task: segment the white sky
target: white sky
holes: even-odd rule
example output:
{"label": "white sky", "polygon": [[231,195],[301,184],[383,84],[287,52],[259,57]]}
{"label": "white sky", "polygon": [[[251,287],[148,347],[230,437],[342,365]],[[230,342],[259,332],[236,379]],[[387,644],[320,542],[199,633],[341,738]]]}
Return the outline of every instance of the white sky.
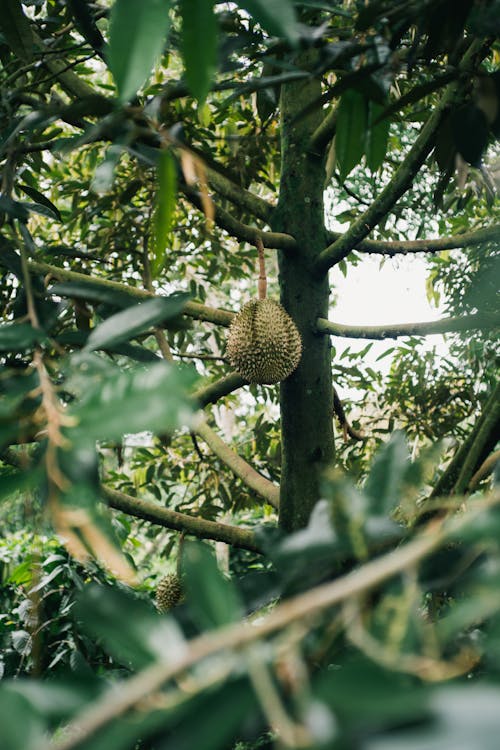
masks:
{"label": "white sky", "polygon": [[427,299],[425,286],[427,274],[425,258],[416,256],[404,256],[386,259],[384,264],[380,267],[381,256],[365,256],[357,267],[348,266],[347,278],[336,267],[331,274],[331,283],[337,298],[337,303],[331,314],[336,322],[347,324],[376,325],[438,320],[441,316],[440,311],[432,307]]}
{"label": "white sky", "polygon": [[[382,255],[365,255],[356,267],[349,264],[346,278],[336,267],[330,274],[330,284],[337,303],[330,310],[329,319],[334,322],[353,325],[377,325],[419,322],[436,320],[443,317],[444,312],[431,305],[426,296],[426,279],[428,274],[425,257],[421,255],[398,256],[386,259],[381,267]],[[384,373],[389,372],[392,356],[388,356],[379,361],[376,360],[385,350],[402,342],[404,338],[373,341],[372,349],[363,357],[364,364]],[[371,340],[344,338],[332,336],[332,343],[339,357],[346,348],[356,351],[363,350]],[[435,346],[440,354],[447,354],[448,348],[444,336],[440,334],[421,338],[423,346],[430,348]],[[340,397],[356,398],[356,391],[339,388]]]}

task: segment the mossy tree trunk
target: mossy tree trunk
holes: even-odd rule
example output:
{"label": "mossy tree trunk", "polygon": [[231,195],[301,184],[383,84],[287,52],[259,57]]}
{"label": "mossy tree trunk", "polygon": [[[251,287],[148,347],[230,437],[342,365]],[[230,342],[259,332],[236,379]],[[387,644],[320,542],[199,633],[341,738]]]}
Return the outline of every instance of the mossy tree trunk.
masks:
{"label": "mossy tree trunk", "polygon": [[[319,277],[313,271],[313,261],[326,245],[323,198],[325,155],[310,152],[308,146],[312,134],[322,119],[321,107],[304,116],[304,110],[322,94],[319,81],[312,79],[285,85],[281,93],[281,136],[282,158],[280,192],[274,228],[293,235],[299,244],[296,251],[280,251],[279,260],[281,302],[293,318],[301,333],[303,345],[303,355],[298,369],[281,384],[282,475],[280,497],[280,524],[287,532],[303,527],[307,522],[311,511],[319,496],[321,470],[334,456],[332,387],[329,338],[314,331],[317,317],[327,317],[329,293],[327,273]],[[314,64],[315,51],[302,55],[299,64],[302,68]]]}

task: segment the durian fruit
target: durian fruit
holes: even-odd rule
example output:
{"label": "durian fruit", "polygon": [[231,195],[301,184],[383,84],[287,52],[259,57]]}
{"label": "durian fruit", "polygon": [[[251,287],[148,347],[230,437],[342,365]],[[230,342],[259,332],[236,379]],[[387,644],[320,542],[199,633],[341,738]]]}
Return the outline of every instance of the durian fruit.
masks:
{"label": "durian fruit", "polygon": [[171,573],[163,577],[159,582],[157,586],[155,599],[157,608],[160,612],[165,613],[177,605],[180,601],[183,595],[183,589],[181,580],[177,574]]}
{"label": "durian fruit", "polygon": [[294,322],[280,303],[274,300],[266,298],[248,301],[233,319],[230,326],[227,341],[226,355],[232,367],[249,383],[274,384],[286,378],[297,368],[302,352],[302,344],[300,334]]}

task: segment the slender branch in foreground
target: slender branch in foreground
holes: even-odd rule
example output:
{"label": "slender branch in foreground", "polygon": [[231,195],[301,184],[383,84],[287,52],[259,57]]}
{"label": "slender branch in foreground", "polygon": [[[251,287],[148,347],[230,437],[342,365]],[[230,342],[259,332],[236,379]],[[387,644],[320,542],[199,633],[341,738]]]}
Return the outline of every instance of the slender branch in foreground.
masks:
{"label": "slender branch in foreground", "polygon": [[[440,102],[431,114],[412,147],[390,181],[366,211],[351,225],[350,229],[331,245],[321,252],[317,259],[315,267],[318,274],[325,274],[333,266],[338,263],[354,249],[390,211],[400,198],[411,186],[414,178],[434,146],[436,132],[451,104],[457,88],[457,84],[453,82],[446,89]],[[462,70],[470,65],[471,60],[483,43],[475,40],[470,46],[461,61],[460,66]]]}
{"label": "slender branch in foreground", "polygon": [[[388,256],[394,256],[398,254],[412,254],[420,252],[429,253],[435,253],[445,250],[458,249],[472,247],[483,243],[500,240],[500,225],[496,225],[452,236],[440,238],[409,241],[389,241],[365,239],[359,242],[354,249],[365,254],[380,254]],[[342,237],[342,233],[329,232],[328,236],[333,244]]]}
{"label": "slender branch in foreground", "polygon": [[101,491],[109,506],[134,517],[143,519],[160,526],[182,532],[203,539],[209,539],[224,542],[232,546],[256,552],[262,552],[252,531],[248,529],[212,521],[171,510],[150,502],[138,499],[122,492],[103,486]]}
{"label": "slender branch in foreground", "polygon": [[[218,227],[226,231],[232,236],[239,240],[255,245],[260,238],[266,247],[271,249],[292,250],[296,249],[296,240],[290,235],[282,233],[264,231],[258,228],[244,224],[235,219],[231,214],[220,207],[214,204],[215,213],[214,220]],[[182,185],[181,189],[185,197],[199,210],[203,210],[201,197],[196,190],[186,185]]]}
{"label": "slender branch in foreground", "polygon": [[195,433],[199,435],[207,444],[216,455],[227,465],[229,469],[245,483],[249,488],[253,490],[274,508],[278,508],[279,504],[279,487],[259,473],[226,444],[208,425],[205,421],[200,421],[194,428]]}
{"label": "slender branch in foreground", "polygon": [[[72,281],[94,285],[127,294],[140,300],[163,295],[157,295],[150,291],[121,283],[69,270],[43,262],[30,260],[28,264],[29,271],[42,273],[61,281]],[[229,326],[234,316],[233,312],[210,307],[194,302],[187,302],[182,313],[192,318],[225,326]]]}
{"label": "slender branch in foreground", "polygon": [[490,313],[482,313],[458,317],[451,317],[436,321],[376,326],[359,326],[338,324],[319,317],[316,322],[316,329],[318,333],[335,335],[341,337],[368,339],[378,339],[395,338],[403,336],[423,336],[451,332],[456,332],[479,329],[494,329],[500,326],[500,314]]}
{"label": "slender branch in foreground", "polygon": [[247,383],[238,373],[231,373],[214,382],[195,391],[192,395],[201,408],[216,402],[221,398],[238,389]]}
{"label": "slender branch in foreground", "polygon": [[309,590],[278,605],[266,616],[254,623],[238,623],[211,631],[191,640],[182,654],[172,661],[153,664],[122,684],[120,691],[112,690],[78,716],[67,726],[64,737],[55,740],[47,746],[47,750],[74,750],[93,737],[95,733],[132,709],[143,699],[159,690],[170,680],[211,655],[225,650],[238,648],[270,635],[299,621],[310,620],[326,609],[369,591],[396,575],[412,568],[439,548],[451,535],[459,532],[486,509],[500,502],[500,492],[491,495],[487,502],[477,504],[471,511],[445,522],[431,522],[421,534],[412,541],[362,566],[342,577]]}
{"label": "slender branch in foreground", "polygon": [[241,187],[225,176],[213,168],[207,165],[206,169],[208,181],[214,190],[220,195],[226,198],[242,209],[247,211],[263,221],[269,222],[273,213],[274,207],[264,199]]}

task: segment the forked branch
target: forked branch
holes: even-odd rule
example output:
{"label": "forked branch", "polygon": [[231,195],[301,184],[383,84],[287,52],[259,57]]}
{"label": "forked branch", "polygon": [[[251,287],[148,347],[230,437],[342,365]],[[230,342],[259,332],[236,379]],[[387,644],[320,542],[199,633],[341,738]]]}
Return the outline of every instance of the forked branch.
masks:
{"label": "forked branch", "polygon": [[[452,236],[440,238],[409,241],[390,241],[365,239],[359,242],[354,249],[365,254],[379,254],[387,256],[394,256],[400,254],[412,254],[421,252],[429,254],[435,253],[445,250],[468,248],[484,243],[498,241],[500,237],[500,225],[496,225]],[[341,233],[330,232],[328,235],[333,243],[343,237]]]}
{"label": "forked branch", "polygon": [[[327,273],[329,269],[347,256],[372,230],[390,211],[405,192],[410,188],[415,177],[434,146],[436,133],[455,96],[457,84],[452,82],[445,91],[441,100],[423,127],[417,139],[390,181],[370,206],[351,226],[348,231],[332,244],[319,254],[315,265],[315,269],[319,275]],[[474,41],[463,57],[460,66],[462,70],[470,66],[471,61],[480,49],[482,42]]]}
{"label": "forked branch", "polygon": [[196,425],[194,430],[207,444],[211,449],[230,470],[244,482],[249,488],[253,490],[268,503],[276,509],[279,505],[279,487],[259,473],[234,451],[209,427],[207,423],[203,420]]}

